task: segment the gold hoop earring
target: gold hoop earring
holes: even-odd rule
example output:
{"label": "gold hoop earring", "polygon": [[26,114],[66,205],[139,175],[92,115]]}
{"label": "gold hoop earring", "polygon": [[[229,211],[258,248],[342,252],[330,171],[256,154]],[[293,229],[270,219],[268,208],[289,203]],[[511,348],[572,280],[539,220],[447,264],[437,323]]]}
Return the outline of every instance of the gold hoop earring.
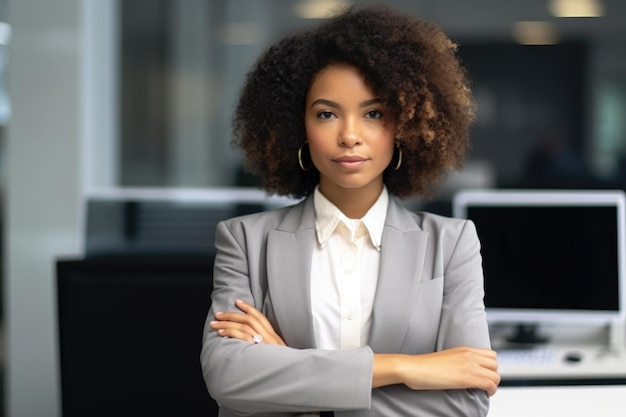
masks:
{"label": "gold hoop earring", "polygon": [[396,147],[398,150],[398,159],[397,163],[391,168],[396,171],[401,167],[402,161],[402,150],[401,150],[399,142],[396,142]]}
{"label": "gold hoop earring", "polygon": [[312,168],[313,164],[312,163],[307,167],[305,167],[302,161],[302,151],[305,144],[306,146],[307,142],[304,142],[299,148],[297,153],[298,161],[300,167],[302,171],[308,171]]}

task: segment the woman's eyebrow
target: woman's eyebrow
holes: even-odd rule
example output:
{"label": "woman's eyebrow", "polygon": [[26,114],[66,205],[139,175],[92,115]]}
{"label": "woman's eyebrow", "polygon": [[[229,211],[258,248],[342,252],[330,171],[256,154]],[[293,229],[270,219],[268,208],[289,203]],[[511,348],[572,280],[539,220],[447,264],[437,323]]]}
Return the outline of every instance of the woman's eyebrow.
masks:
{"label": "woman's eyebrow", "polygon": [[[316,105],[324,105],[330,107],[337,108],[341,108],[340,104],[331,100],[324,99],[320,98],[315,100],[311,103],[311,107],[314,107]],[[373,99],[366,100],[360,103],[358,107],[365,107],[369,106],[373,104],[377,104],[381,103],[381,99],[379,98],[371,98]]]}
{"label": "woman's eyebrow", "polygon": [[379,98],[371,98],[373,99],[366,100],[360,103],[359,107],[365,107],[369,106],[373,104],[379,104],[383,101]]}
{"label": "woman's eyebrow", "polygon": [[325,99],[317,99],[312,102],[310,107],[314,107],[316,105],[324,105],[330,107],[336,108],[340,108],[339,104],[333,101]]}

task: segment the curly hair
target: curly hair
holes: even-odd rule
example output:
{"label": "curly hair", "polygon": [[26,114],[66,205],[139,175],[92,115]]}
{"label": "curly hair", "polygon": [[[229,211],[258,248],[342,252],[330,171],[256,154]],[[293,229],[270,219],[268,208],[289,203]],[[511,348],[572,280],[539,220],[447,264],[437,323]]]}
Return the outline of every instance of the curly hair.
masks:
{"label": "curly hair", "polygon": [[436,25],[416,17],[397,13],[384,6],[352,7],[314,29],[290,36],[269,47],[260,57],[247,75],[233,119],[234,135],[233,143],[244,151],[244,164],[248,170],[263,177],[263,188],[272,193],[300,198],[308,195],[319,181],[319,172],[314,168],[306,172],[300,168],[297,157],[298,149],[306,141],[304,113],[306,95],[315,76],[329,64],[347,64],[358,68],[371,88],[394,119],[396,126],[396,137],[403,154],[401,167],[397,171],[388,166],[382,176],[390,193],[399,197],[419,195],[430,196],[437,185],[450,170],[461,168],[469,147],[469,128],[475,117],[475,108],[468,77],[456,54],[457,46]]}

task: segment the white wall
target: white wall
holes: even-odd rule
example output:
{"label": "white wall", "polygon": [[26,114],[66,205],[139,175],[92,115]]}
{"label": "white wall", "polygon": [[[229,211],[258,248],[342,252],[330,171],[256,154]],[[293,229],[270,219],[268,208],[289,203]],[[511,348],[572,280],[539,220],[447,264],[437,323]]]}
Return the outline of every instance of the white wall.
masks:
{"label": "white wall", "polygon": [[10,51],[8,87],[13,111],[7,134],[8,176],[6,198],[6,221],[5,320],[7,331],[6,415],[13,417],[57,417],[60,413],[57,348],[54,261],[60,256],[77,254],[80,248],[81,204],[80,84],[81,78],[80,55],[81,39],[81,0],[8,0],[8,19],[13,29]]}

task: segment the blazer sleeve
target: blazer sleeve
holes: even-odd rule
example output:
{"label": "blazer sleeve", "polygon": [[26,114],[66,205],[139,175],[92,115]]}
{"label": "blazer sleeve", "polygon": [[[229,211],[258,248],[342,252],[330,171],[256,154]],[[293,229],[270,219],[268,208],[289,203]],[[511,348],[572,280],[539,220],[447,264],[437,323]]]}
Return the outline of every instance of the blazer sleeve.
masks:
{"label": "blazer sleeve", "polygon": [[[480,252],[480,245],[475,226],[470,220],[464,220],[457,235],[448,236],[451,242],[455,242],[449,255],[444,260],[444,293],[439,333],[437,341],[437,350],[442,350],[458,346],[468,346],[480,348],[490,348],[490,340],[484,304],[484,294],[482,260]],[[489,398],[485,391],[475,389],[453,391],[455,397],[453,402],[458,410],[464,410],[466,416],[487,416],[489,405]]]}
{"label": "blazer sleeve", "polygon": [[444,294],[438,342],[438,351],[456,346],[467,345],[474,347],[491,348],[484,303],[484,292],[482,262],[480,251],[480,244],[474,223],[466,219],[462,225],[453,245],[449,255],[444,260]]}
{"label": "blazer sleeve", "polygon": [[233,311],[236,298],[252,303],[261,311],[267,285],[263,266],[264,246],[259,244],[248,244],[253,237],[257,242],[267,234],[258,236],[259,229],[248,230],[242,221],[219,222],[216,232],[216,244],[217,252],[214,269],[214,286],[211,305],[203,332],[201,355],[201,363],[204,379],[209,392],[221,407],[225,407],[240,415],[249,415],[257,413],[303,412],[321,410],[369,409],[371,398],[371,379],[373,363],[373,351],[368,347],[342,351],[311,349],[297,349],[278,345],[255,344],[220,336],[208,325],[217,311]]}

